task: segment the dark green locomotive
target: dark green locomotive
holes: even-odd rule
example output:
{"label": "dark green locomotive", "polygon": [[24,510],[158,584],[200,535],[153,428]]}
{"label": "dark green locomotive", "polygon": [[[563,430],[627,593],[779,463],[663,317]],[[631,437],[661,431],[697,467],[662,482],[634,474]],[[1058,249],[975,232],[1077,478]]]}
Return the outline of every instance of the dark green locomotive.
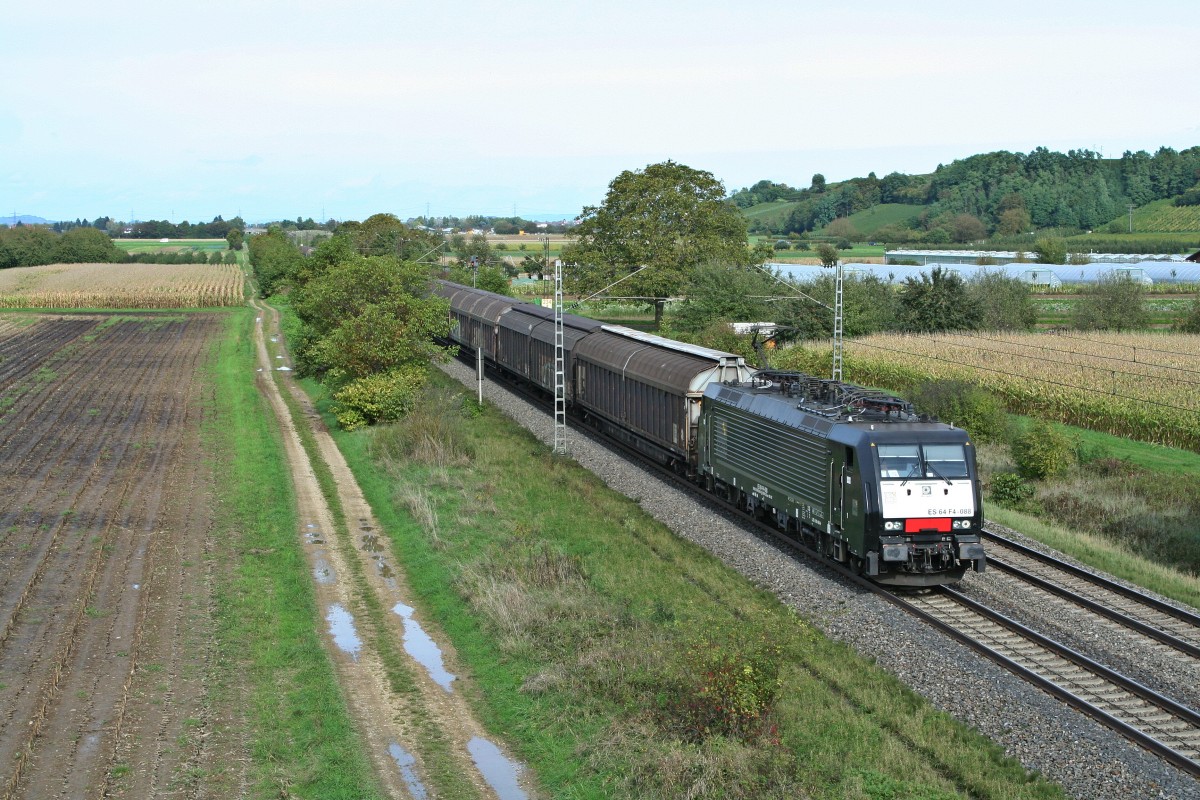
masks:
{"label": "dark green locomotive", "polygon": [[927,586],[959,581],[968,568],[983,571],[986,558],[980,541],[982,506],[973,447],[964,430],[917,417],[905,401],[847,384],[791,373],[759,373],[752,382],[733,385],[712,382],[704,393],[697,437],[697,476],[711,490],[802,538],[829,558],[846,564],[881,584]]}

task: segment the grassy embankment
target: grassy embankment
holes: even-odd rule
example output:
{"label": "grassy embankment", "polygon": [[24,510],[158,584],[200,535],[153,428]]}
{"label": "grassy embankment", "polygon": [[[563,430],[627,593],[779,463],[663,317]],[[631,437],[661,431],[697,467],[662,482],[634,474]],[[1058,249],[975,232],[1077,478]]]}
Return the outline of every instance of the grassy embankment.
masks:
{"label": "grassy embankment", "polygon": [[178,252],[183,250],[218,251],[223,252],[228,249],[228,243],[224,238],[216,239],[171,239],[167,242],[162,242],[158,239],[128,239],[116,238],[112,242],[121,249],[131,253]]}
{"label": "grassy embankment", "polygon": [[216,672],[228,676],[226,690],[246,692],[241,698],[253,760],[253,795],[360,799],[380,796],[368,759],[353,728],[333,668],[320,638],[321,625],[306,561],[299,540],[292,486],[277,423],[254,383],[256,363],[252,337],[255,315],[249,308],[228,313],[224,335],[215,345],[207,367],[214,390],[205,428],[205,442],[219,476],[214,537],[221,566],[216,589],[221,661]]}
{"label": "grassy embankment", "polygon": [[[1075,442],[1078,451],[1089,455],[1089,462],[1074,466],[1064,477],[1036,483],[1036,493],[1025,510],[1006,508],[994,502],[985,505],[986,517],[1068,554],[1084,563],[1181,602],[1200,609],[1200,577],[1190,570],[1176,568],[1180,562],[1195,563],[1197,546],[1193,527],[1188,521],[1186,508],[1200,491],[1200,453],[1150,444],[1054,422],[1054,426]],[[981,445],[979,454],[986,482],[993,473],[1014,469],[1010,454],[1000,445]],[[1023,431],[1032,422],[1028,417],[1012,416],[1013,432]],[[1075,525],[1055,524],[1058,518],[1075,519]],[[1086,530],[1099,525],[1103,532]]]}
{"label": "grassy embankment", "polygon": [[[694,546],[679,539],[570,460],[552,457],[545,447],[490,408],[475,409],[466,391],[438,375],[439,388],[407,423],[335,436],[407,574],[419,607],[445,630],[478,692],[474,699],[488,728],[501,733],[552,795],[577,798],[706,796],[851,798],[1060,797],[1059,791],[1006,760],[996,746],[933,709],[909,690],[844,646],[824,639],[796,615]],[[305,388],[319,396],[321,388],[308,381]]]}

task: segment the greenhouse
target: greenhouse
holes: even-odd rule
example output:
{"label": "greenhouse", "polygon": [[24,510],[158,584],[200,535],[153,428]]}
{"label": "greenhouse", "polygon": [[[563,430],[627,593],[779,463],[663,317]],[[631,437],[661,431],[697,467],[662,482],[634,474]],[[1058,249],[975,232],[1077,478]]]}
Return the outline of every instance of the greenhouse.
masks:
{"label": "greenhouse", "polygon": [[[843,265],[845,275],[864,277],[870,275],[889,283],[902,283],[909,277],[916,279],[938,267],[967,279],[985,272],[1003,274],[1037,286],[1056,287],[1065,284],[1095,283],[1102,277],[1114,274],[1125,275],[1136,282],[1148,285],[1180,283],[1200,283],[1200,264],[1181,261],[1143,261],[1135,263],[1095,263],[1083,265],[1069,265],[1014,263],[980,266],[973,264],[928,264],[923,266],[849,263]],[[765,266],[777,268],[784,275],[802,282],[830,274],[830,270],[819,265],[801,265],[778,263],[770,263]]]}

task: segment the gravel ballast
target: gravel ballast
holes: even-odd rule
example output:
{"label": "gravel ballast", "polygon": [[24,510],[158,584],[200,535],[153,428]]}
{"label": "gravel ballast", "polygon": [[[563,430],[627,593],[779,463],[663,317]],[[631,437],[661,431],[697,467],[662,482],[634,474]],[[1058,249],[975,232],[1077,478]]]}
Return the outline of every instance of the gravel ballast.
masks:
{"label": "gravel ballast", "polygon": [[[937,707],[992,738],[1024,765],[1061,784],[1070,796],[1089,800],[1130,800],[1134,798],[1200,798],[1200,783],[907,614],[881,598],[853,586],[810,558],[796,557],[756,535],[742,521],[655,476],[572,426],[568,433],[569,456],[682,537],[699,544],[754,583],[769,590],[830,637],[849,644],[906,683]],[[1110,628],[1089,630],[1086,617],[1064,621],[1060,605],[1018,595],[1010,580],[997,572],[969,573],[962,584],[975,597],[1019,610],[1023,622],[1058,633],[1092,657],[1190,703],[1197,697],[1196,665],[1155,648],[1138,647],[1127,634],[1115,635]],[[493,381],[484,381],[484,398],[548,445],[553,442],[553,416]],[[472,389],[476,384],[474,369],[454,361],[442,368]]]}

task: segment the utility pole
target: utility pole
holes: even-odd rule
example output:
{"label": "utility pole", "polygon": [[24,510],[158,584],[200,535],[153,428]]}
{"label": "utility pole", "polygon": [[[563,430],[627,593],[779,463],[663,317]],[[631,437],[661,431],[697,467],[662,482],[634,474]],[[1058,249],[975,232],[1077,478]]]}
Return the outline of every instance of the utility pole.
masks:
{"label": "utility pole", "polygon": [[1132,216],[1135,205],[1129,203],[1128,207],[1129,215],[1129,225],[1128,232],[1132,234]]}

